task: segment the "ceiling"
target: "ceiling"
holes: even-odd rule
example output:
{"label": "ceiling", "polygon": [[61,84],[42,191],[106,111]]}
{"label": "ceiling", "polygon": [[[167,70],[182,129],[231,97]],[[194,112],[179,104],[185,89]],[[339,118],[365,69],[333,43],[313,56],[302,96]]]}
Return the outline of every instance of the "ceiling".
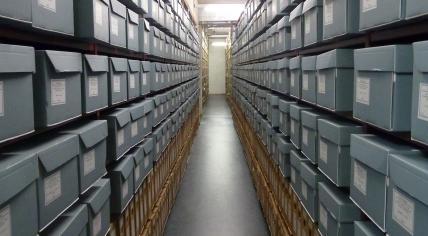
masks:
{"label": "ceiling", "polygon": [[198,4],[244,4],[248,1],[246,0],[198,0]]}

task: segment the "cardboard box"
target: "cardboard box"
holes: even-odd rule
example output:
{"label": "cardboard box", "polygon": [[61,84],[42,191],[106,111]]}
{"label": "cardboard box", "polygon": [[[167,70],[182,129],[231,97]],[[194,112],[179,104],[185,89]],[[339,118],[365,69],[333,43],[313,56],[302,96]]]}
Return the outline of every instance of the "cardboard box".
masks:
{"label": "cardboard box", "polygon": [[286,136],[290,136],[290,106],[291,104],[295,104],[295,102],[290,100],[285,100],[281,99],[278,101],[279,107],[279,130]]}
{"label": "cardboard box", "polygon": [[323,19],[323,0],[310,0],[304,2],[303,5],[302,14],[304,18],[304,46],[308,46],[322,41]]}
{"label": "cardboard box", "polygon": [[427,82],[428,64],[424,61],[427,55],[426,48],[428,48],[428,40],[423,42],[418,42],[413,44],[414,52],[414,70],[413,75],[412,106],[411,135],[412,139],[426,144],[428,143],[428,135],[425,131],[428,126],[428,110],[426,106],[428,99],[428,89]]}
{"label": "cardboard box", "polygon": [[109,104],[110,106],[126,101],[128,97],[128,82],[127,78],[128,70],[128,61],[124,58],[120,58],[110,57],[109,60]]}
{"label": "cardboard box", "polygon": [[303,47],[304,37],[304,18],[302,17],[303,3],[301,3],[290,13],[290,17],[289,19],[291,26],[291,49],[297,49]]}
{"label": "cardboard box", "polygon": [[318,182],[324,182],[328,181],[321,172],[320,173],[316,166],[308,162],[302,162],[300,167],[301,185],[301,199],[303,206],[305,210],[308,214],[312,221],[314,223],[318,222],[319,211],[318,206],[319,208],[318,189]]}
{"label": "cardboard box", "polygon": [[318,134],[318,119],[325,119],[329,117],[328,114],[312,110],[305,110],[301,112],[302,137],[301,148],[302,153],[314,164],[318,164],[318,147],[319,143]]}
{"label": "cardboard box", "polygon": [[414,153],[413,155],[407,154],[398,154],[390,155],[389,164],[389,172],[390,176],[387,199],[387,208],[386,231],[391,235],[400,235],[407,236],[411,235],[418,236],[426,235],[426,225],[428,213],[427,201],[425,191],[427,188],[427,173],[428,163],[425,155],[421,153]]}
{"label": "cardboard box", "polygon": [[13,25],[22,23],[27,24],[31,24],[32,20],[32,5],[31,1],[23,0],[7,0],[3,2],[2,3],[2,7],[0,10],[0,21],[9,24]]}
{"label": "cardboard box", "polygon": [[138,191],[144,180],[150,172],[152,170],[153,166],[154,150],[153,152],[154,146],[153,140],[152,138],[148,138],[144,140],[144,141],[141,145],[137,146],[134,153],[133,152],[134,160],[134,177],[135,181],[134,190],[135,194]]}
{"label": "cardboard box", "polygon": [[79,189],[80,193],[85,192],[92,184],[106,173],[107,143],[106,139],[108,134],[107,122],[103,120],[97,120],[83,123],[67,128],[68,129],[62,132],[77,135],[79,138],[79,154],[78,159],[79,181]]}
{"label": "cardboard box", "polygon": [[127,10],[126,26],[127,32],[127,49],[137,52],[139,52],[139,15],[128,8]]}
{"label": "cardboard box", "polygon": [[104,56],[84,54],[83,56],[82,89],[82,95],[83,104],[82,108],[84,113],[88,114],[102,109],[108,107],[108,71],[109,73],[108,57]]}
{"label": "cardboard box", "polygon": [[34,83],[34,90],[38,92],[34,95],[35,111],[35,121],[36,127],[40,128],[49,127],[72,119],[82,115],[81,90],[82,57],[80,53],[42,50],[36,52],[36,72]]}
{"label": "cardboard box", "polygon": [[356,33],[358,32],[359,14],[359,1],[349,0],[323,0],[323,39],[326,40],[345,35]]}
{"label": "cardboard box", "polygon": [[[349,94],[353,94],[354,76],[354,54],[352,49],[336,49],[317,56],[317,105],[333,111],[351,111],[353,104],[353,97]],[[331,0],[324,0],[329,1]]]}
{"label": "cardboard box", "polygon": [[305,162],[309,162],[309,160],[305,157],[301,155],[299,151],[292,149],[290,152],[290,179],[291,187],[298,197],[300,199],[302,199],[302,195],[301,188],[302,185],[301,180],[302,182],[301,175],[301,164]]}
{"label": "cardboard box", "polygon": [[131,133],[131,120],[130,113],[129,109],[116,109],[104,117],[108,123],[108,128],[107,147],[108,163],[119,160],[126,153],[130,147]]}
{"label": "cardboard box", "polygon": [[[152,28],[149,22],[144,18],[140,18],[139,21],[139,51],[148,54],[152,54],[153,42],[152,32]],[[144,1],[148,1],[150,0],[146,0]]]}
{"label": "cardboard box", "polygon": [[317,85],[316,66],[316,62],[317,56],[309,56],[307,57],[302,57],[302,85],[301,98],[305,101],[314,104],[316,104]]}
{"label": "cardboard box", "polygon": [[395,23],[404,19],[406,12],[406,1],[404,0],[392,1],[386,2],[374,0],[370,0],[366,1],[360,1],[359,22],[359,27],[360,31],[371,29]]}
{"label": "cardboard box", "polygon": [[81,197],[80,202],[84,204],[88,207],[88,221],[89,235],[105,235],[109,231],[110,223],[110,202],[111,188],[109,179],[100,179],[92,185],[88,192]]}
{"label": "cardboard box", "polygon": [[428,13],[428,2],[421,0],[406,0],[406,7],[405,5],[406,13],[406,19],[410,19],[418,17],[426,16]]}
{"label": "cardboard box", "polygon": [[299,56],[292,58],[290,60],[290,96],[300,99],[301,98],[302,78],[301,62],[301,58],[302,57]]}
{"label": "cardboard box", "polygon": [[131,200],[134,194],[134,160],[132,155],[126,155],[109,173],[111,184],[110,210],[112,214],[120,214],[124,211]]}
{"label": "cardboard box", "polygon": [[32,0],[32,9],[31,13],[32,19],[32,26],[37,29],[54,33],[70,35],[73,36],[74,34],[74,14],[73,1],[69,0],[43,1],[45,0]]}
{"label": "cardboard box", "polygon": [[131,100],[140,96],[141,92],[140,90],[140,86],[141,78],[140,79],[141,73],[141,69],[140,65],[141,62],[137,60],[129,60],[127,61],[128,65],[128,100]]}
{"label": "cardboard box", "polygon": [[285,178],[289,178],[290,176],[290,152],[292,149],[292,144],[286,140],[285,136],[281,135],[277,135],[276,138],[277,151],[275,155],[282,174]]}
{"label": "cardboard box", "polygon": [[127,34],[126,30],[127,30],[126,24],[127,18],[127,11],[126,6],[120,3],[119,1],[115,0],[110,0],[110,44],[114,46],[125,48],[127,47]]}
{"label": "cardboard box", "polygon": [[0,154],[0,188],[6,191],[1,191],[0,198],[0,227],[5,235],[36,235],[38,231],[38,223],[37,194],[36,181],[39,176],[38,160],[36,155],[32,153],[26,153],[24,154]]}
{"label": "cardboard box", "polygon": [[75,33],[77,37],[89,39],[94,39],[109,43],[109,0],[96,0],[92,1],[82,0],[74,0],[74,11]]}
{"label": "cardboard box", "polygon": [[[35,71],[35,53],[33,48],[13,45],[0,44],[0,56],[3,60],[0,59],[0,128],[0,142],[2,142],[18,137],[31,132],[34,130],[33,86],[33,74]],[[19,99],[17,98],[17,94],[19,94]],[[21,109],[14,109],[17,107]]]}
{"label": "cardboard box", "polygon": [[73,236],[71,235],[85,236],[89,234],[88,209],[86,205],[80,204],[76,204],[69,209],[60,216],[58,218],[55,222],[48,227],[39,234],[41,236],[56,235]]}
{"label": "cardboard box", "polygon": [[354,236],[384,236],[384,235],[374,224],[369,221],[354,221]]}
{"label": "cardboard box", "polygon": [[297,149],[301,149],[302,133],[302,127],[301,112],[305,110],[311,110],[311,108],[304,106],[303,106],[296,104],[290,104],[289,110],[290,116],[290,130],[289,134],[290,136],[290,140]]}
{"label": "cardboard box", "polygon": [[323,174],[328,178],[338,187],[350,187],[350,171],[351,166],[350,147],[350,139],[351,134],[358,134],[363,132],[362,126],[343,121],[328,119],[318,119],[318,133],[319,137],[318,152],[318,167]]}
{"label": "cardboard box", "polygon": [[357,221],[361,219],[361,213],[348,197],[348,195],[344,193],[339,189],[327,182],[318,182],[319,200],[319,219],[318,230],[320,234],[324,236],[333,235],[344,236],[353,235],[354,229],[354,221]]}

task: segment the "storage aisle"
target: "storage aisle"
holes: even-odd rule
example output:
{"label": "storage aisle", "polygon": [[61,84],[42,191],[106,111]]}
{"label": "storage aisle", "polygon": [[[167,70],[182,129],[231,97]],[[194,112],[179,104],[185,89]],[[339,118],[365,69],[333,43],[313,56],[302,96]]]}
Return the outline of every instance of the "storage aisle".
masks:
{"label": "storage aisle", "polygon": [[212,95],[207,102],[198,132],[191,151],[189,163],[174,206],[165,229],[165,236],[196,235],[200,236],[217,235],[227,236],[232,235],[254,235],[261,236],[269,234],[255,191],[239,139],[235,131],[231,115],[225,96],[219,95]]}

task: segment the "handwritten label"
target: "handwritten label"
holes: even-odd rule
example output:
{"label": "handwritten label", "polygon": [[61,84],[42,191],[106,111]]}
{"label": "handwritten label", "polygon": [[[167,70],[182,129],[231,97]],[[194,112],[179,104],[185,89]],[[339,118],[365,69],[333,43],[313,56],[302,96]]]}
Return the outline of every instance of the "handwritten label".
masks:
{"label": "handwritten label", "polygon": [[44,188],[45,202],[45,206],[47,206],[51,203],[56,200],[60,197],[62,193],[61,188],[61,172],[57,171],[44,179]]}
{"label": "handwritten label", "polygon": [[135,89],[135,81],[136,83],[135,79],[135,75],[131,73],[130,75],[129,73],[129,83],[130,89]]}
{"label": "handwritten label", "polygon": [[114,77],[113,75],[113,92],[116,93],[120,93],[121,89],[121,77],[119,75],[115,75]]}
{"label": "handwritten label", "polygon": [[393,192],[392,219],[396,222],[411,235],[413,235],[414,229],[414,219],[415,205],[413,201],[402,194],[396,189],[394,187]]}
{"label": "handwritten label", "polygon": [[[420,83],[419,88],[419,95],[418,114],[418,118],[422,120],[428,121],[428,84],[426,83]],[[0,105],[1,107],[1,103]]]}
{"label": "handwritten label", "polygon": [[125,130],[121,129],[117,131],[117,147],[119,147],[124,144],[124,131]]}
{"label": "handwritten label", "polygon": [[325,94],[326,90],[326,78],[324,74],[320,73],[319,73],[317,78],[318,82],[318,93],[321,94]]}
{"label": "handwritten label", "polygon": [[354,173],[353,180],[354,178],[353,185],[365,196],[366,196],[367,178],[367,170],[356,161],[354,161]]}
{"label": "handwritten label", "polygon": [[356,102],[359,103],[367,105],[370,105],[370,79],[366,78],[357,78],[356,85]]}
{"label": "handwritten label", "polygon": [[304,73],[302,79],[303,80],[302,83],[302,89],[306,91],[308,90],[309,84],[309,77],[308,79],[309,75],[306,73]]}
{"label": "handwritten label", "polygon": [[325,4],[324,5],[324,24],[325,26],[330,25],[333,23],[333,8],[334,0],[324,0]]}
{"label": "handwritten label", "polygon": [[319,154],[320,160],[321,160],[327,164],[328,160],[328,147],[326,143],[320,139],[319,142]]}
{"label": "handwritten label", "polygon": [[101,26],[103,25],[103,3],[102,3],[99,1],[95,1],[94,13],[95,23]]}
{"label": "handwritten label", "polygon": [[131,126],[131,137],[134,137],[138,135],[138,122],[136,121],[132,123]]}
{"label": "handwritten label", "polygon": [[88,83],[89,97],[97,97],[99,93],[98,84],[98,78],[94,76],[95,77],[88,77]]}
{"label": "handwritten label", "polygon": [[55,80],[51,80],[51,105],[53,106],[62,105],[66,103],[66,83],[65,79],[53,79]]}
{"label": "handwritten label", "polygon": [[83,171],[85,176],[89,174],[90,173],[95,170],[96,165],[95,150],[93,149],[88,152],[86,152],[83,156]]}
{"label": "handwritten label", "polygon": [[12,236],[12,223],[10,206],[8,205],[6,206],[0,210],[0,235],[5,236]]}
{"label": "handwritten label", "polygon": [[311,31],[311,23],[312,13],[309,12],[304,15],[305,26],[304,24],[305,30],[305,34],[309,34]]}

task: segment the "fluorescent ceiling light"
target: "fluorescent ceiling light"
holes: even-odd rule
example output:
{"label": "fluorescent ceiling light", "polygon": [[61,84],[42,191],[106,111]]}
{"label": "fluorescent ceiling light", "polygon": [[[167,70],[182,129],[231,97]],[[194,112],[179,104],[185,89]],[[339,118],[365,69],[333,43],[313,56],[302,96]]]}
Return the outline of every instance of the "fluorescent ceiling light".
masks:
{"label": "fluorescent ceiling light", "polygon": [[213,38],[226,38],[229,36],[227,35],[211,35],[208,37]]}
{"label": "fluorescent ceiling light", "polygon": [[215,41],[217,42],[212,42],[212,44],[211,45],[215,47],[223,47],[227,46],[227,43],[222,41]]}

